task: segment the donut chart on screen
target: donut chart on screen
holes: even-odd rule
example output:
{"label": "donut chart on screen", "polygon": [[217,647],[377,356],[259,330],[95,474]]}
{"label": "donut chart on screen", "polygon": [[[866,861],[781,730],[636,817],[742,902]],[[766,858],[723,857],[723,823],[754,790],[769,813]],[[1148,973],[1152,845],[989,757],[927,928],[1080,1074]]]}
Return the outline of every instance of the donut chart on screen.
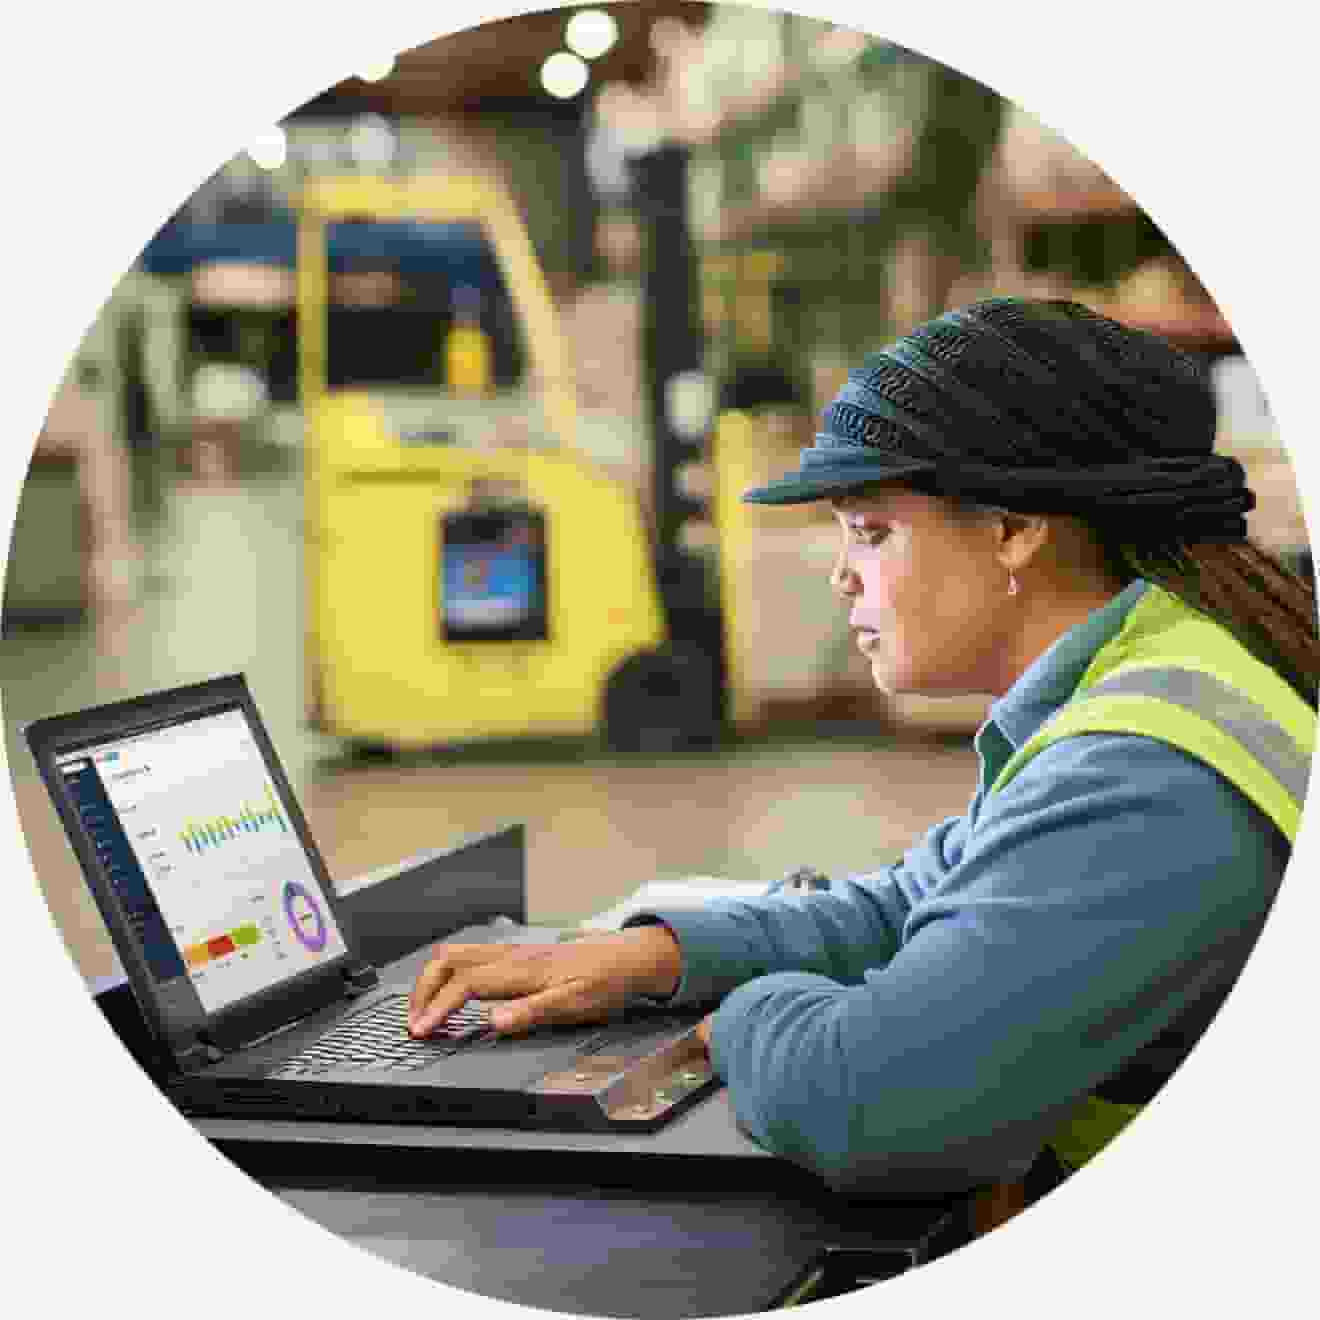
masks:
{"label": "donut chart on screen", "polygon": [[323,952],[327,946],[329,929],[319,903],[306,886],[290,881],[283,886],[282,907],[290,928],[295,938],[304,948],[313,953]]}

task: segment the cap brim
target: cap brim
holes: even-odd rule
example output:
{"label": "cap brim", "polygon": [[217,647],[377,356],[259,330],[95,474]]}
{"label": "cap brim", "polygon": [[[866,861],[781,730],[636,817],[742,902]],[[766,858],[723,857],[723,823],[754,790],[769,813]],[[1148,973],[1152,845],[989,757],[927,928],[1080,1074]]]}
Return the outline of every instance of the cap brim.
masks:
{"label": "cap brim", "polygon": [[931,463],[886,464],[878,460],[873,466],[851,463],[833,472],[824,464],[809,473],[792,473],[763,485],[745,491],[741,497],[742,502],[769,505],[785,505],[811,502],[840,496],[868,486],[890,482],[933,470]]}

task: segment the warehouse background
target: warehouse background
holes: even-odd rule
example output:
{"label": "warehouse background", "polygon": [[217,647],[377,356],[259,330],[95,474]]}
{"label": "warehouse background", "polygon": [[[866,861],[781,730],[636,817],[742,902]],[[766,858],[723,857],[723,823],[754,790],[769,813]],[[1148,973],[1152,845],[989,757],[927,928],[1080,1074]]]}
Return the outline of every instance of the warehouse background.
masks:
{"label": "warehouse background", "polygon": [[[804,861],[830,869],[869,866],[900,849],[923,823],[960,808],[973,779],[969,739],[985,701],[885,703],[874,691],[824,583],[834,539],[819,511],[743,510],[734,535],[714,509],[712,443],[721,416],[735,410],[753,422],[740,471],[751,480],[791,463],[823,403],[861,356],[928,315],[991,292],[1071,297],[1166,335],[1201,357],[1221,400],[1221,447],[1244,458],[1261,498],[1252,533],[1304,567],[1310,551],[1291,466],[1254,370],[1221,308],[1151,218],[1096,165],[1025,110],[916,51],[836,25],[758,8],[658,3],[596,6],[614,22],[614,44],[581,63],[587,81],[568,96],[546,90],[547,59],[567,54],[569,9],[524,16],[431,41],[323,91],[213,172],[167,219],[108,295],[70,363],[33,450],[7,565],[0,660],[7,742],[23,820],[50,903],[82,969],[93,976],[110,966],[109,949],[16,734],[24,719],[234,669],[247,672],[338,880],[510,818],[530,821],[533,915],[576,920],[656,874],[772,877]],[[580,448],[636,502],[650,536],[693,563],[726,615],[726,669],[736,660],[727,734],[718,746],[621,757],[592,739],[436,747],[383,758],[309,723],[303,628],[305,427],[297,376],[293,240],[300,190],[319,176],[345,173],[404,180],[476,174],[513,200],[543,267],[572,361]],[[446,314],[445,292],[426,271],[363,242],[333,275],[332,304],[395,316],[403,328]],[[359,373],[426,372],[426,342],[406,330],[345,346]],[[677,361],[705,401],[695,443],[676,442],[661,375]],[[675,269],[686,282],[686,319],[657,343],[655,303]],[[657,271],[657,229],[670,209],[682,212],[681,266]],[[637,161],[678,159],[661,207],[639,182]],[[480,443],[517,448],[530,441],[506,416]],[[671,827],[675,802],[685,815],[682,845]]]}

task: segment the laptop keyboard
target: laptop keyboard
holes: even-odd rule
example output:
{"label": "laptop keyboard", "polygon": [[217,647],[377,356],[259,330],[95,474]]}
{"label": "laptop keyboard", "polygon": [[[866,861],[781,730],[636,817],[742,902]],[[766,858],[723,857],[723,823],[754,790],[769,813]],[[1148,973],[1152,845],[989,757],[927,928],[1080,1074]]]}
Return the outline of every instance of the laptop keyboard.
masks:
{"label": "laptop keyboard", "polygon": [[466,1042],[489,1032],[489,1004],[471,999],[439,1025],[428,1039],[415,1040],[406,1032],[408,995],[393,995],[337,1024],[307,1047],[267,1075],[274,1078],[302,1078],[332,1070],[372,1070],[405,1071],[426,1067],[440,1057],[449,1055]]}

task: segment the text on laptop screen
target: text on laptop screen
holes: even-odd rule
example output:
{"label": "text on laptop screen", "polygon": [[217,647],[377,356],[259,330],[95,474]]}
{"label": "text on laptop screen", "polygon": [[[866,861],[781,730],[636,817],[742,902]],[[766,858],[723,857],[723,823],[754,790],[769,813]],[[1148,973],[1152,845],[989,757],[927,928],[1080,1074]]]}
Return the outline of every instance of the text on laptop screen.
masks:
{"label": "text on laptop screen", "polygon": [[189,1005],[210,1014],[346,953],[345,943],[243,713],[236,707],[60,757],[58,764],[89,837],[132,926],[163,1001],[182,1017],[190,1017]]}

